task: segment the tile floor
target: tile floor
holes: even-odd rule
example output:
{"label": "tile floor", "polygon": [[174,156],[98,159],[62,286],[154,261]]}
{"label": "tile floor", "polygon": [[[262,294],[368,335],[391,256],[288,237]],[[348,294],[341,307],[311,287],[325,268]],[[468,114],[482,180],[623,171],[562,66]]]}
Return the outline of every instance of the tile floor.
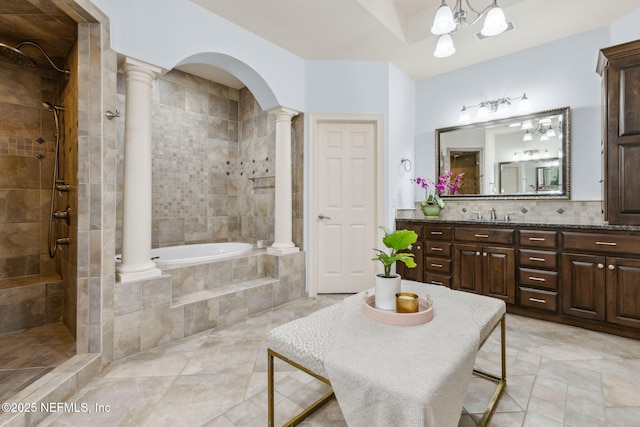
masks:
{"label": "tile floor", "polygon": [[[211,330],[113,363],[71,398],[69,402],[86,403],[91,413],[61,413],[49,415],[42,426],[191,426],[266,426],[266,364],[265,337],[270,328],[335,303],[341,296],[321,296],[297,300],[225,327]],[[511,315],[507,315],[508,386],[489,425],[496,426],[618,426],[629,427],[640,426],[640,342],[572,327]],[[316,399],[326,386],[276,360],[277,415],[280,422],[298,412],[301,406]],[[459,426],[474,426],[492,392],[492,384],[481,379],[472,379]],[[308,426],[345,426],[340,410],[335,400],[301,424]],[[499,357],[499,336],[495,332],[478,354],[477,364],[480,368],[497,372]]]}
{"label": "tile floor", "polygon": [[73,337],[62,323],[52,323],[26,330],[0,334],[0,402],[31,384],[44,375],[75,355],[75,341]]}

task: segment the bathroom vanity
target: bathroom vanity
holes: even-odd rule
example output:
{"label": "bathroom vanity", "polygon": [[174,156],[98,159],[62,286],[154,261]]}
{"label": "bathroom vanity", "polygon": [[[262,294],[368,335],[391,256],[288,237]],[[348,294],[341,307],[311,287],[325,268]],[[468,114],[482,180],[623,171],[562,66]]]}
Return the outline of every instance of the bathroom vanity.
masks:
{"label": "bathroom vanity", "polygon": [[451,221],[443,220],[397,219],[396,228],[413,230],[420,236],[413,248],[417,268],[411,269],[398,265],[398,273],[404,278],[502,299],[506,302],[508,312],[582,327],[632,338],[640,339],[640,226],[561,225],[472,220]]}

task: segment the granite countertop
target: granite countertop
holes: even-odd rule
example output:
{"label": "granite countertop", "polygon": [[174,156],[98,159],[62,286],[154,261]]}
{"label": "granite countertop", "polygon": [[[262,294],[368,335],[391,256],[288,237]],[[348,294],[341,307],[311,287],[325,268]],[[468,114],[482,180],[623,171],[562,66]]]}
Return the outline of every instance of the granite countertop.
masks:
{"label": "granite countertop", "polygon": [[459,225],[492,225],[504,227],[506,226],[521,227],[552,228],[563,229],[590,230],[623,231],[631,231],[640,232],[640,226],[632,225],[619,225],[597,224],[575,224],[553,223],[545,223],[525,222],[513,221],[477,219],[457,220],[438,219],[436,220],[417,218],[396,218],[396,221],[401,221],[427,223]]}

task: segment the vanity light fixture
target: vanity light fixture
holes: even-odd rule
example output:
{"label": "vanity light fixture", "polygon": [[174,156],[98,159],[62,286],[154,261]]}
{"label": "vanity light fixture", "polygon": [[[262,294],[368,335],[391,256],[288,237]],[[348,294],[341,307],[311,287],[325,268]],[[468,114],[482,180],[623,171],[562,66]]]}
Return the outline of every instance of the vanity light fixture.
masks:
{"label": "vanity light fixture", "polygon": [[477,12],[471,5],[469,0],[464,0],[469,10],[476,15],[473,20],[467,23],[467,17],[468,13],[463,7],[462,0],[456,0],[453,10],[447,5],[445,0],[443,0],[436,13],[431,30],[432,33],[441,37],[438,40],[434,56],[441,58],[450,56],[455,53],[455,49],[451,35],[456,33],[461,24],[472,25],[479,21],[486,14],[481,34],[486,37],[495,36],[505,31],[508,27],[504,13],[501,8],[497,5],[497,0],[482,10]]}
{"label": "vanity light fixture", "polygon": [[[495,114],[499,116],[506,116],[510,114],[512,101],[518,101],[516,108],[519,114],[528,113],[531,109],[531,104],[525,92],[522,96],[513,98],[505,97],[494,100],[483,101],[476,105],[469,106],[463,105],[458,117],[458,123],[466,123],[471,122],[472,118],[468,109],[474,108],[478,108],[476,115],[476,121],[485,121],[490,115]],[[524,121],[522,129],[526,129],[526,122],[529,122],[529,126],[531,125],[530,121]]]}

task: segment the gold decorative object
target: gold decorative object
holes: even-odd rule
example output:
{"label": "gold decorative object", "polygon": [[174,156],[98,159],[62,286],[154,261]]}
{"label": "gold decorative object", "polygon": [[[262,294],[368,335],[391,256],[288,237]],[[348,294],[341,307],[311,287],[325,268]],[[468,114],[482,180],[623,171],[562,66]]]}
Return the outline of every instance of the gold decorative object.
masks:
{"label": "gold decorative object", "polygon": [[396,313],[415,313],[419,311],[418,295],[413,293],[405,292],[396,293]]}

